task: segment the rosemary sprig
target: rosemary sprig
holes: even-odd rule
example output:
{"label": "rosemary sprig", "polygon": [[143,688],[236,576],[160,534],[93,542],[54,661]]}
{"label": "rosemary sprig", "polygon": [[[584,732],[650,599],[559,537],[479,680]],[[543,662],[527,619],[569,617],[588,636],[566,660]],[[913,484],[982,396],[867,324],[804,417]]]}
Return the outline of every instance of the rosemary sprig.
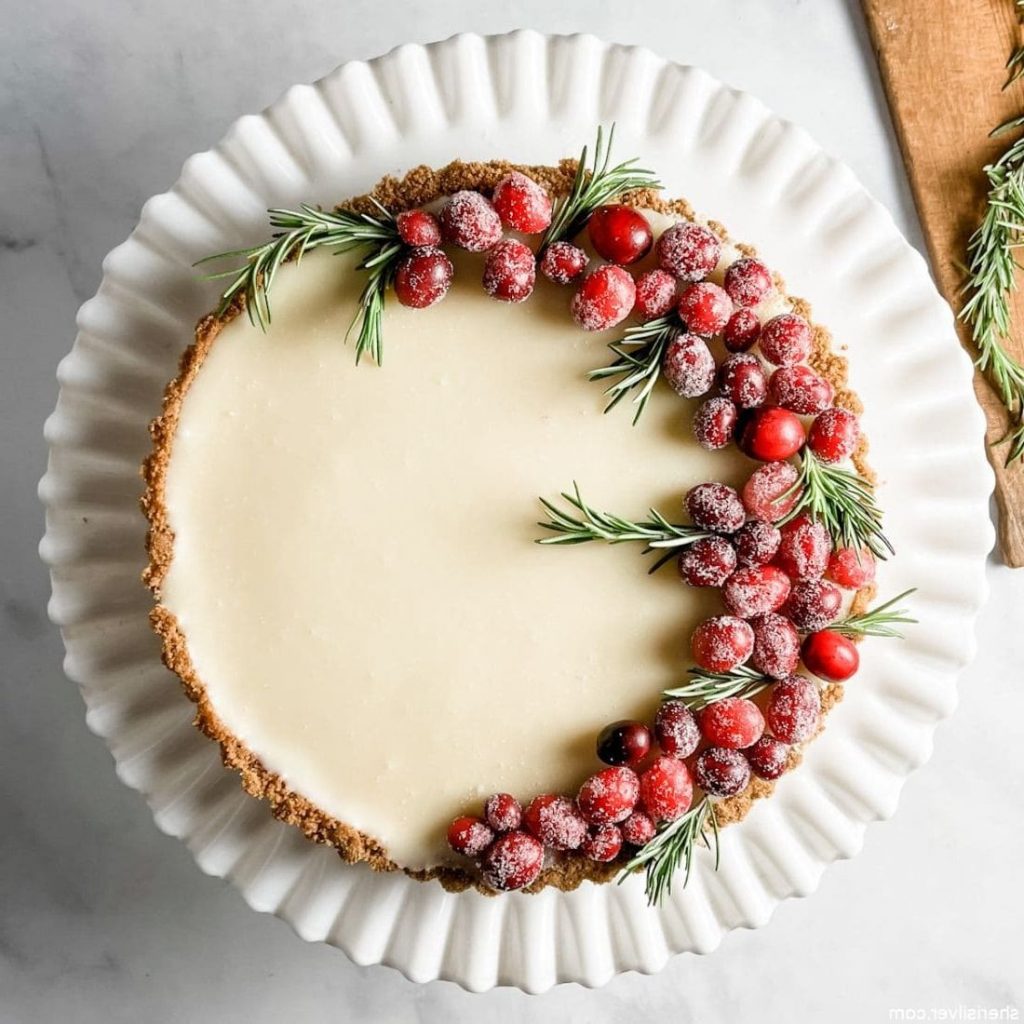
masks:
{"label": "rosemary sprig", "polygon": [[[660,376],[665,350],[682,328],[676,316],[667,316],[627,328],[622,339],[608,346],[617,357],[611,364],[588,372],[588,379],[592,381],[616,377],[621,378],[609,386],[604,393],[611,397],[604,411],[609,412],[632,390],[640,388],[632,400],[635,407],[633,426],[637,423],[649,400],[654,387]],[[627,347],[634,347],[628,352]]]}
{"label": "rosemary sprig", "polygon": [[715,855],[715,870],[719,865],[719,837],[718,826],[713,803],[705,796],[684,815],[674,821],[662,824],[653,838],[639,850],[635,857],[626,864],[618,878],[619,885],[628,876],[641,868],[646,871],[645,890],[649,905],[658,905],[664,896],[671,893],[673,878],[680,867],[684,867],[683,887],[689,882],[695,848],[699,841],[711,850],[713,844]]}
{"label": "rosemary sprig", "polygon": [[901,624],[916,624],[917,620],[909,617],[907,609],[894,607],[914,592],[916,588],[911,588],[885,603],[858,616],[851,616],[827,628],[850,638],[869,636],[903,639],[903,635],[895,627]]}
{"label": "rosemary sprig", "polygon": [[554,242],[564,240],[571,241],[582,229],[595,209],[623,193],[643,188],[660,189],[661,185],[653,171],[635,167],[636,158],[611,167],[610,160],[615,128],[613,123],[605,141],[603,129],[599,126],[593,152],[593,164],[588,168],[588,149],[584,146],[570,191],[556,206],[551,222],[541,242],[541,250]]}
{"label": "rosemary sprig", "polygon": [[801,492],[796,504],[783,521],[787,521],[804,512],[821,521],[827,528],[836,544],[858,548],[866,546],[879,558],[884,559],[895,551],[882,531],[882,514],[869,484],[853,471],[823,463],[806,448],[802,453],[798,479],[788,493]]}
{"label": "rosemary sprig", "polygon": [[339,210],[325,210],[303,203],[298,210],[274,209],[269,211],[270,225],[275,231],[270,240],[258,246],[216,254],[198,261],[197,265],[232,258],[243,258],[242,266],[210,275],[212,279],[233,278],[222,294],[219,312],[223,313],[239,294],[243,296],[250,321],[265,331],[271,323],[270,292],[278,271],[285,262],[299,259],[310,250],[326,246],[338,253],[359,249],[365,250],[358,267],[369,275],[360,297],[360,304],[348,333],[357,327],[356,362],[367,352],[379,366],[382,358],[381,318],[387,288],[391,282],[402,246],[393,216],[378,203],[379,213],[374,216]]}
{"label": "rosemary sprig", "polygon": [[757,694],[771,684],[772,680],[755,670],[742,665],[727,672],[717,673],[694,667],[687,670],[691,681],[678,687],[663,690],[663,697],[682,700],[691,710],[699,710],[724,698],[735,697],[749,698]]}

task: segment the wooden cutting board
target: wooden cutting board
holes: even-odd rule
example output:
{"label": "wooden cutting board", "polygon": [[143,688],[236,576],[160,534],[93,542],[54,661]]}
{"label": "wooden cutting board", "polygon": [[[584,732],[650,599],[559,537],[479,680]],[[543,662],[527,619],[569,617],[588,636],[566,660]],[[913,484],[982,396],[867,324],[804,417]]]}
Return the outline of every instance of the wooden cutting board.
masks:
{"label": "wooden cutting board", "polygon": [[[864,10],[938,284],[950,304],[958,312],[967,241],[983,213],[986,184],[981,168],[999,157],[1008,139],[991,140],[987,134],[997,125],[1024,112],[1024,84],[1019,82],[1003,92],[1006,60],[1019,41],[1020,31],[1013,0],[863,0]],[[1024,566],[1024,464],[1004,468],[1005,447],[988,448],[996,479],[1000,546],[1007,565]],[[1007,415],[993,388],[977,373],[974,390],[987,418],[990,446],[1006,433]],[[1019,329],[1010,346],[1018,357],[1024,357],[1024,294],[1019,292],[1013,305],[1013,322]],[[962,343],[974,355],[968,330],[958,324]]]}

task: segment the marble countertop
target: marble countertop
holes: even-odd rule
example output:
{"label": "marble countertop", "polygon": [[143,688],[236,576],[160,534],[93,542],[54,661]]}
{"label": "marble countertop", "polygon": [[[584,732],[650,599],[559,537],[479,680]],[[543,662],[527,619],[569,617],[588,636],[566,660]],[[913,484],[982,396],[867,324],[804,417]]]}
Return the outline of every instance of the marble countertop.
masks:
{"label": "marble countertop", "polygon": [[907,784],[896,820],[870,828],[862,855],[830,868],[813,898],[784,903],[765,929],[732,934],[712,957],[677,957],[658,977],[623,976],[596,993],[567,985],[538,998],[504,990],[474,997],[444,982],[417,987],[387,968],[356,968],[337,950],[304,944],[279,920],[250,911],[230,885],[202,875],[184,846],[158,832],[141,797],[118,783],[106,747],[86,730],[80,697],[61,672],[62,643],[44,616],[49,584],[35,548],[44,527],[34,488],[46,461],[41,427],[56,398],[55,366],[72,343],[76,307],[98,287],[103,255],[130,232],[144,199],[172,184],[185,157],[212,144],[238,115],[268,105],[289,83],[316,79],[341,61],[372,56],[405,41],[429,41],[463,30],[497,32],[524,26],[552,32],[590,31],[608,39],[642,44],[755,93],[851,165],[917,246],[920,236],[857,4],[852,0],[646,0],[642,16],[604,0],[521,0],[508,6],[438,0],[430,5],[394,0],[385,18],[380,3],[353,0],[255,4],[234,0],[154,4],[133,0],[38,0],[30,5],[0,0],[0,303],[5,319],[0,351],[0,916],[0,1022],[235,1021],[476,1021],[584,1021],[593,1024],[642,1020],[882,1022],[903,1010],[967,1020],[973,1008],[1024,1010],[1024,975],[1019,966],[1019,717],[1024,711],[1019,675],[1024,574],[990,561],[992,597],[980,623],[980,656],[962,678],[961,708],[938,732],[933,759]]}

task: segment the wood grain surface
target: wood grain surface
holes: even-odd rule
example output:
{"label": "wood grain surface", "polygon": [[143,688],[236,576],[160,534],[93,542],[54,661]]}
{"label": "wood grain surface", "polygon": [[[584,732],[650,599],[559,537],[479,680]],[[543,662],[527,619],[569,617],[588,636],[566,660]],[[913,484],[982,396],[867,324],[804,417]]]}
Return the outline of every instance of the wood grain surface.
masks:
{"label": "wood grain surface", "polygon": [[[984,208],[986,181],[981,169],[1000,155],[1008,140],[988,138],[991,128],[1024,111],[1024,86],[1019,82],[1003,92],[1006,62],[1021,34],[1013,0],[862,0],[865,13],[938,285],[950,304],[958,312],[967,240],[978,224]],[[1007,414],[993,389],[980,374],[975,375],[975,392],[988,420],[989,457],[995,471],[1000,547],[1007,565],[1024,566],[1024,464],[1004,468],[1005,447],[993,446],[1006,432]],[[1020,326],[1008,347],[1019,357],[1024,356],[1024,296],[1018,293],[1013,304],[1013,323]],[[975,355],[968,330],[958,323],[962,343]]]}

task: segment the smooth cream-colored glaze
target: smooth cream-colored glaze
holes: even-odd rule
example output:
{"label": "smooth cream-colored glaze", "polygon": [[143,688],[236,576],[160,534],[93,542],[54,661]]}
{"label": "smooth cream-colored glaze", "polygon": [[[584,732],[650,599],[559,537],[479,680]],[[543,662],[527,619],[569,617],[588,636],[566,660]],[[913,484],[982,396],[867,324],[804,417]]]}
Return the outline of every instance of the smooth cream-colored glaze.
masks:
{"label": "smooth cream-colored glaze", "polygon": [[514,307],[488,298],[480,287],[481,258],[460,255],[455,286],[444,302],[424,312],[387,304],[384,366],[356,365],[345,337],[360,282],[349,257],[317,253],[282,269],[273,291],[273,329],[264,334],[239,317],[220,334],[184,402],[165,493],[176,546],[161,598],[182,624],[192,658],[222,721],[293,788],[329,813],[379,838],[399,863],[416,869],[448,860],[443,831],[452,816],[476,810],[485,795],[501,789],[526,799],[541,791],[572,792],[595,765],[592,743],[601,725],[621,717],[651,718],[661,689],[680,682],[690,661],[686,642],[695,620],[719,608],[717,595],[681,586],[671,565],[652,578],[637,545],[538,546],[539,495],[554,497],[576,479],[594,507],[642,517],[650,505],[678,519],[685,490],[706,478],[740,484],[752,465],[735,451],[709,454],[691,440],[693,406],[661,386],[636,428],[627,403],[604,416],[602,387],[584,376],[611,357],[604,345],[622,331],[588,335],[573,327],[567,311],[569,292],[541,280],[531,301]]}

